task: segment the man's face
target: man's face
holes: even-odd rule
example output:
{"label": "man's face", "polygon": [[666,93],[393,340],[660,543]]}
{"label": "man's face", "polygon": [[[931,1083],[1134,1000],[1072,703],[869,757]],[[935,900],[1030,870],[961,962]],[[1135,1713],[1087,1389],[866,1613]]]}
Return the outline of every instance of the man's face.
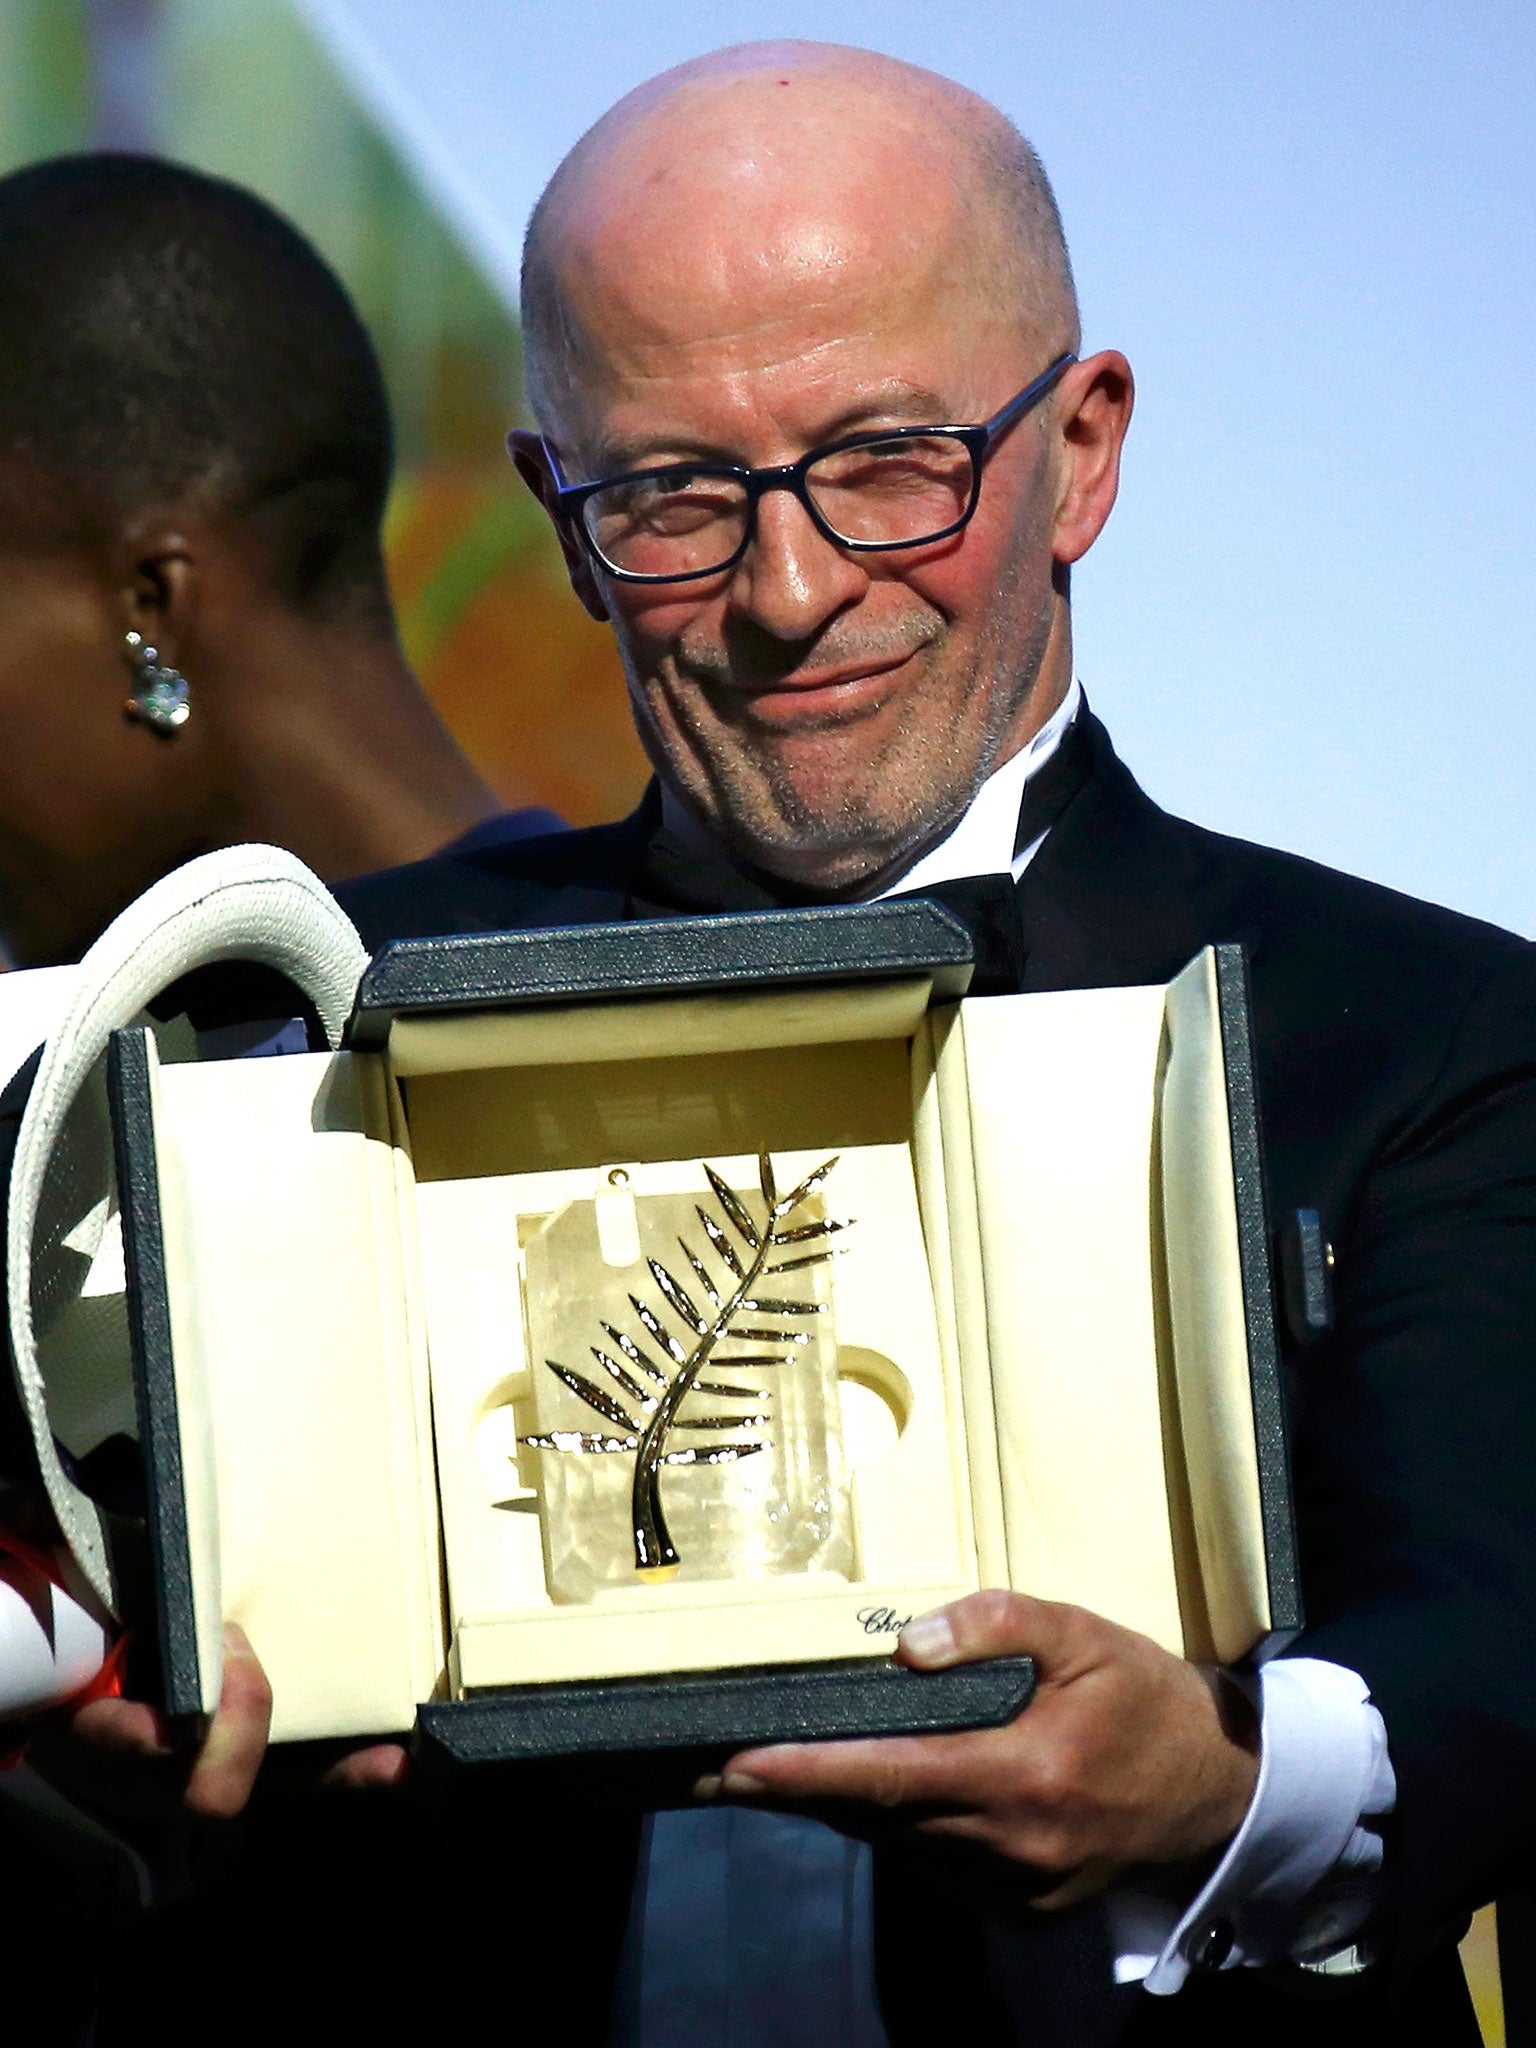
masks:
{"label": "man's face", "polygon": [[[577,586],[610,617],[625,661],[640,732],[659,771],[738,854],[771,871],[830,888],[853,884],[901,859],[953,819],[988,772],[1043,720],[1067,683],[1065,617],[1053,591],[1053,536],[1062,472],[1050,398],[1001,442],[987,464],[978,512],[959,536],[881,556],[846,552],[824,538],[789,492],[769,492],[759,502],[755,540],[736,567],[704,582],[641,587],[586,569]],[[659,263],[633,237],[594,235],[564,270],[566,305],[575,336],[552,440],[571,481],[693,457],[754,466],[787,463],[821,443],[890,425],[981,422],[1037,375],[1058,350],[976,288],[984,251],[945,205],[871,192],[859,202],[761,220],[721,218]]]}

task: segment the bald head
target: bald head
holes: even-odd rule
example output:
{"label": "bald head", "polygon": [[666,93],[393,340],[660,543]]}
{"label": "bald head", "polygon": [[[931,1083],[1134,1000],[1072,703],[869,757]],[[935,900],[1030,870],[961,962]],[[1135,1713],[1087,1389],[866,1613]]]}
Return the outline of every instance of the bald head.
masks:
{"label": "bald head", "polygon": [[1043,358],[1077,347],[1078,322],[1071,270],[1058,212],[1043,167],[1022,134],[992,105],[939,75],[869,52],[813,42],[750,44],[712,54],[662,74],[623,99],[578,142],[557,170],[529,222],[523,273],[523,321],[530,402],[545,432],[565,433],[606,368],[596,336],[622,331],[632,352],[716,341],[724,321],[743,312],[760,324],[798,316],[819,298],[832,318],[857,319],[867,283],[903,272],[907,288],[983,321],[1004,322],[1032,338]]}
{"label": "bald head", "polygon": [[[899,872],[957,818],[986,775],[1035,733],[1070,681],[1069,571],[1109,514],[1129,400],[1129,367],[1110,351],[1077,363],[1078,324],[1069,262],[1049,185],[1029,145],[995,108],[937,75],[867,52],[806,42],[729,49],[665,74],[622,101],[568,154],[534,213],[524,261],[524,331],[530,392],[540,431],[511,437],[522,475],[550,511],[578,596],[616,635],[640,737],[666,788],[739,859],[798,888],[845,892]],[[697,568],[637,569],[600,544],[615,534],[654,561],[683,562],[680,545],[712,551]]]}

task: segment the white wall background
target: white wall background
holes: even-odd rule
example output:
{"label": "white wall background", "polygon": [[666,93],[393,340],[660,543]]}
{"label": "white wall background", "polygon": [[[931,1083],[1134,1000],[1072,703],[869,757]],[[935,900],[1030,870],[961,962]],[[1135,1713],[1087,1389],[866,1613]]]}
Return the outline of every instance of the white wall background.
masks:
{"label": "white wall background", "polygon": [[303,0],[306,10],[496,279],[512,293],[525,215],[557,158],[608,103],[653,71],[723,42],[780,33],[862,42],[947,72],[1000,103],[1041,148],[1062,202],[1084,302],[1086,346],[1121,345],[1138,369],[1141,402],[1116,519],[1075,582],[1080,668],[1127,758],[1157,799],[1216,827],[1267,840],[1536,934],[1536,393],[1536,11],[1527,0],[1334,4],[1327,0],[1056,0],[775,0],[634,0]]}

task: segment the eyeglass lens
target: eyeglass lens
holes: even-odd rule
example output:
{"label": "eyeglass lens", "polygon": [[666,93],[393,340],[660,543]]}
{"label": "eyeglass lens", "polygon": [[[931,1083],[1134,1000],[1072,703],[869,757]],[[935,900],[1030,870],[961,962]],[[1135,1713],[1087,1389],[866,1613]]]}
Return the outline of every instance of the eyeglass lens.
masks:
{"label": "eyeglass lens", "polygon": [[[973,458],[965,443],[953,435],[933,434],[863,444],[822,456],[804,471],[804,490],[827,529],[852,545],[916,545],[948,530],[966,517],[974,486]],[[621,479],[588,497],[582,509],[587,531],[598,554],[614,568],[632,575],[676,577],[725,567],[741,549],[750,516],[750,494],[739,478],[679,467],[648,478]]]}

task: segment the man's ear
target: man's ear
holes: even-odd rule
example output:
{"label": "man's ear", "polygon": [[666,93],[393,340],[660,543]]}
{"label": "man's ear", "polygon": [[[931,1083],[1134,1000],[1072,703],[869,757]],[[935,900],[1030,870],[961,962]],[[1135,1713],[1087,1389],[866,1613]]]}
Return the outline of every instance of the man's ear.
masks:
{"label": "man's ear", "polygon": [[125,630],[136,630],[147,644],[157,648],[162,664],[179,668],[193,638],[200,594],[195,547],[187,530],[175,522],[147,521],[137,522],[120,536],[114,569],[121,594]]}
{"label": "man's ear", "polygon": [[590,558],[560,512],[557,495],[558,488],[541,435],[527,430],[513,429],[507,436],[507,448],[521,477],[539,499],[554,526],[572,588],[587,613],[599,622],[607,622],[609,614],[593,573]]}
{"label": "man's ear", "polygon": [[1063,375],[1057,393],[1055,414],[1060,440],[1061,479],[1051,547],[1056,563],[1064,568],[1084,556],[1106,524],[1118,492],[1121,453],[1133,409],[1134,381],[1128,360],[1117,351],[1102,351],[1074,365]]}

